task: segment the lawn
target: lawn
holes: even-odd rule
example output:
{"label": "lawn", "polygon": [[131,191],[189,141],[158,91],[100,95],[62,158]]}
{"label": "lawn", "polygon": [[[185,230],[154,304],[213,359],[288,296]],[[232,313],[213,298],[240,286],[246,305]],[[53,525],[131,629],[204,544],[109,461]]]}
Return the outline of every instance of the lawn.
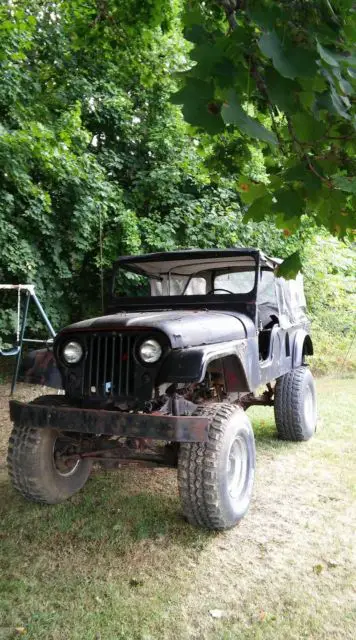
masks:
{"label": "lawn", "polygon": [[[44,507],[25,502],[10,486],[5,467],[6,444],[10,428],[7,409],[8,384],[0,386],[0,516],[1,520],[0,591],[0,640],[21,637],[36,640],[138,640],[205,639],[209,640],[256,639],[353,639],[356,625],[355,602],[355,491],[356,483],[354,430],[356,411],[355,379],[327,379],[318,380],[320,421],[316,437],[306,444],[280,443],[275,436],[272,409],[257,408],[249,412],[256,431],[258,472],[251,509],[239,527],[222,534],[211,534],[192,528],[183,521],[177,493],[176,475],[173,470],[139,470],[134,468],[112,472],[95,471],[85,488],[67,503],[53,507]],[[33,393],[20,386],[19,397]]]}

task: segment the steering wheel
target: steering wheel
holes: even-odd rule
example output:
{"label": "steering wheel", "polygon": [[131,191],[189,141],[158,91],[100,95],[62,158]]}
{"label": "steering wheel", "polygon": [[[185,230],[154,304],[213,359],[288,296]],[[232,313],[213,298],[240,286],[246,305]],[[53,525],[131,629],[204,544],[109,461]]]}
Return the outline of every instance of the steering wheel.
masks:
{"label": "steering wheel", "polygon": [[222,288],[218,288],[214,289],[214,288],[209,291],[206,295],[210,295],[216,292],[217,291],[221,291],[229,294],[233,294],[234,293],[230,291]]}

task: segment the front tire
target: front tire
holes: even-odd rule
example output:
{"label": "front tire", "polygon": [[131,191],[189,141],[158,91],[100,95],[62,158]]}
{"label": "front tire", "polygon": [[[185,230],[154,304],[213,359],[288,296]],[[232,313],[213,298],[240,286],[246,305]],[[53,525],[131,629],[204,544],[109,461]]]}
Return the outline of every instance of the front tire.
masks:
{"label": "front tire", "polygon": [[178,484],[184,515],[191,524],[213,530],[222,530],[230,528],[237,524],[247,512],[250,503],[255,473],[255,447],[253,431],[249,419],[243,410],[227,404],[215,404],[208,407],[200,406],[194,415],[208,415],[210,419],[209,432],[209,440],[205,443],[181,444],[178,463]]}
{"label": "front tire", "polygon": [[316,390],[314,380],[309,368],[306,366],[300,366],[277,379],[275,390],[274,408],[276,425],[278,434],[281,439],[291,441],[304,441],[309,440],[316,431],[317,415]]}
{"label": "front tire", "polygon": [[8,455],[7,460],[9,474],[14,488],[28,500],[44,504],[55,504],[63,502],[83,487],[90,474],[93,461],[80,459],[71,465],[67,466],[61,462],[60,458],[57,454],[63,442],[63,434],[53,429],[26,427],[15,425],[9,440]]}

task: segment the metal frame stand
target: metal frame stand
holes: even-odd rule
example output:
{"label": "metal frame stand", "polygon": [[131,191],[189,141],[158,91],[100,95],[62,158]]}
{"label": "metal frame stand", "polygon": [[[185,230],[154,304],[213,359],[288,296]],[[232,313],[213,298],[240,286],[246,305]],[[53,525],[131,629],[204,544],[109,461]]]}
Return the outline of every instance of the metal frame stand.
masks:
{"label": "metal frame stand", "polygon": [[[28,343],[45,344],[47,345],[52,343],[56,333],[47,316],[35,292],[35,285],[14,285],[0,284],[0,290],[15,290],[19,292],[19,296],[23,290],[26,295],[25,301],[23,309],[22,320],[21,326],[17,342],[17,350],[11,354],[11,350],[7,355],[16,355],[16,361],[12,381],[10,395],[13,395],[15,390],[18,378],[20,365],[21,361],[23,344]],[[50,334],[51,338],[47,340],[43,340],[27,338],[24,337],[26,328],[29,306],[31,298],[32,298]]]}

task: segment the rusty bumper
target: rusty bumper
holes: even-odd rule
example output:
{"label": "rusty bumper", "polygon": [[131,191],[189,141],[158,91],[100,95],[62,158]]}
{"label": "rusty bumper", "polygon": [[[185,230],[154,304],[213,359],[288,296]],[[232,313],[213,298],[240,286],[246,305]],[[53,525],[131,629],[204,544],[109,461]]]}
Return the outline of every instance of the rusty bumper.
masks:
{"label": "rusty bumper", "polygon": [[37,428],[50,428],[65,431],[77,432],[90,435],[100,435],[136,438],[150,438],[160,440],[183,442],[204,442],[208,440],[209,419],[205,417],[185,416],[172,416],[152,414],[139,414],[114,411],[80,408],[64,406],[38,405],[19,402],[14,400],[9,402],[11,420],[18,425]]}

